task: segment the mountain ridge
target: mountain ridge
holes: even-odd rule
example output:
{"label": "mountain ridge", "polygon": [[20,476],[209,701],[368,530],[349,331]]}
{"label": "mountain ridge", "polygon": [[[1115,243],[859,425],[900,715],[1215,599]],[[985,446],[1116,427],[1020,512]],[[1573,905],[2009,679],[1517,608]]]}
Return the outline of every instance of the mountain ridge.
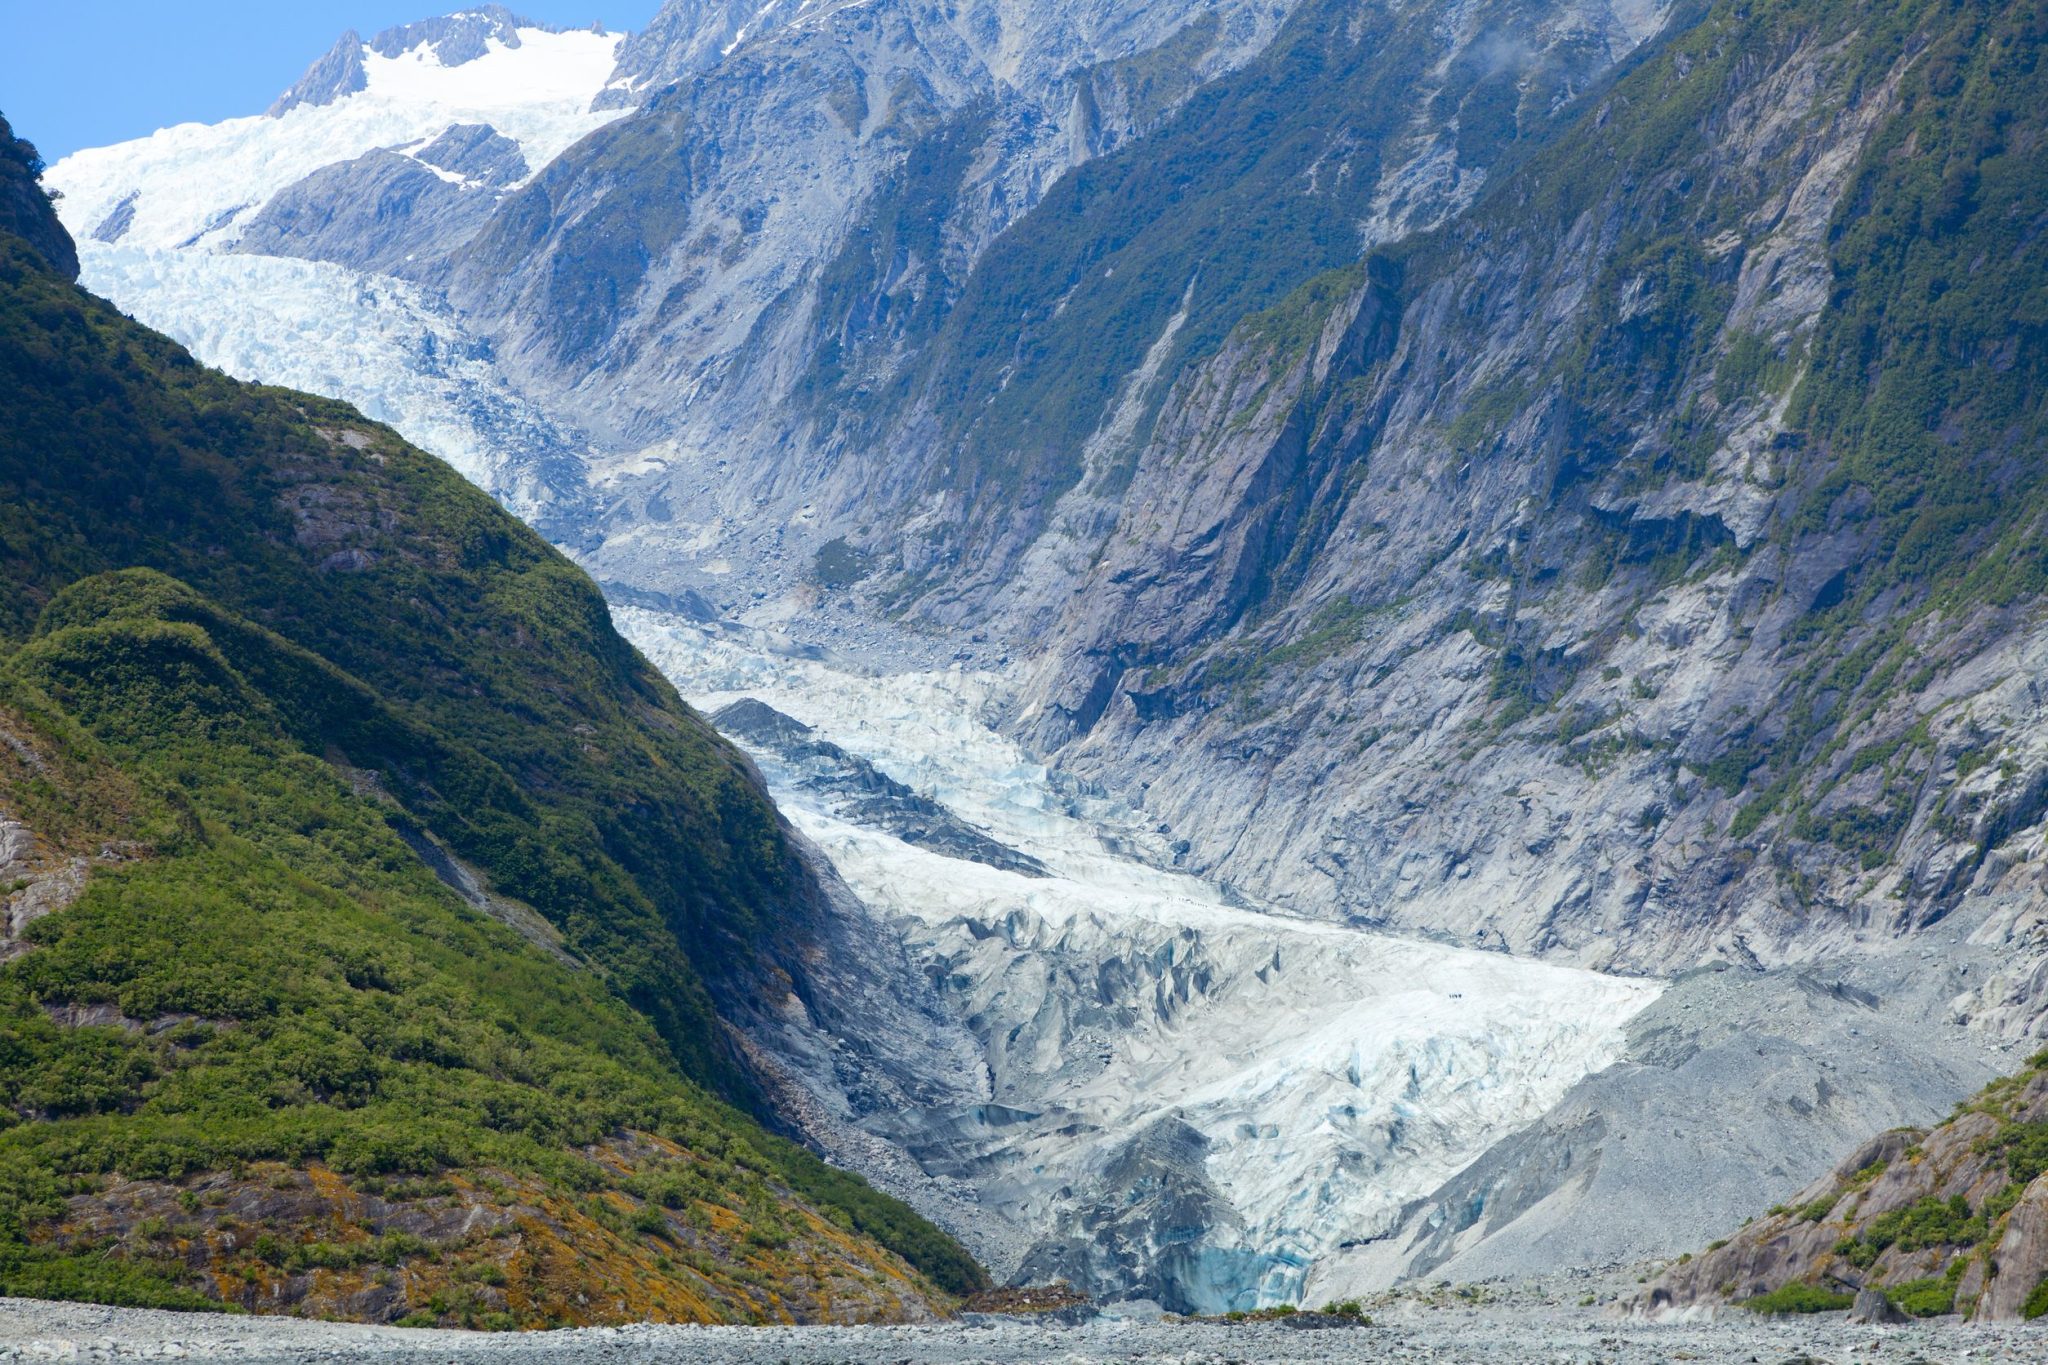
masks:
{"label": "mountain ridge", "polygon": [[[0,238],[0,325],[6,329],[0,572],[11,586],[0,631],[6,913],[0,959],[0,1278],[8,1292],[494,1326],[632,1319],[729,1320],[930,1315],[982,1275],[958,1245],[900,1205],[758,1126],[750,1068],[719,1012],[752,1009],[754,992],[801,990],[823,894],[751,769],[614,633],[597,589],[554,551],[444,467],[336,402],[231,382],[74,286],[46,255],[11,233]],[[34,152],[5,129],[0,174],[62,234],[33,179]]]}

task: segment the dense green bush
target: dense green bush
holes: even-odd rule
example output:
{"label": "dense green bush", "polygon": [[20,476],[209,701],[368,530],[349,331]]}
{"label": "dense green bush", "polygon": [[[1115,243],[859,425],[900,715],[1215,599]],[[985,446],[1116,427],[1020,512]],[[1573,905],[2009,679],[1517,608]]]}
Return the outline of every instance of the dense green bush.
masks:
{"label": "dense green bush", "polygon": [[1869,1221],[1855,1236],[1838,1243],[1836,1250],[1858,1267],[1869,1267],[1883,1252],[1894,1246],[1909,1252],[1935,1246],[1970,1247],[1982,1241],[1987,1234],[1987,1219],[1983,1214],[1973,1212],[1966,1197],[1959,1194],[1946,1199],[1929,1196],[1904,1209],[1884,1213]]}
{"label": "dense green bush", "polygon": [[1903,1312],[1915,1317],[1933,1317],[1951,1313],[1954,1309],[1956,1281],[1953,1277],[1934,1277],[1920,1279],[1889,1287],[1885,1292],[1890,1301]]}
{"label": "dense green bush", "polygon": [[1758,1314],[1806,1314],[1847,1309],[1853,1302],[1853,1295],[1824,1289],[1811,1284],[1791,1283],[1771,1292],[1742,1300],[1742,1306]]}

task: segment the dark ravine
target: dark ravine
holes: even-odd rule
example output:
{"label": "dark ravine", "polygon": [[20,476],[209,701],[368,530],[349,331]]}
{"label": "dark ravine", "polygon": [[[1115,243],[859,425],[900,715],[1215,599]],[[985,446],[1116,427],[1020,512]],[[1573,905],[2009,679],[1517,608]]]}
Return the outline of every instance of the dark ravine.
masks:
{"label": "dark ravine", "polygon": [[756,1080],[726,1021],[804,979],[827,895],[752,771],[611,628],[598,589],[565,559],[448,469],[339,403],[230,381],[74,285],[69,243],[35,181],[35,152],[1,124],[0,358],[0,887],[0,1293],[502,1327],[658,1318],[701,1321],[904,1319],[937,1315],[986,1278],[959,1246],[906,1208],[759,1126]]}

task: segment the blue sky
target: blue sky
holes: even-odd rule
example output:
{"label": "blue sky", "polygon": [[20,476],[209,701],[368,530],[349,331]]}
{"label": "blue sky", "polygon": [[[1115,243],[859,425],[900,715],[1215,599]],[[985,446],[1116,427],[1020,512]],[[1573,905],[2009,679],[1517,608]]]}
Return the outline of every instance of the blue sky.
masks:
{"label": "blue sky", "polygon": [[[462,0],[0,0],[0,112],[52,162],[71,151],[141,136],[170,124],[260,113],[349,27],[368,35],[387,26],[464,8]],[[543,22],[633,29],[645,24],[660,0],[511,0],[510,9]]]}

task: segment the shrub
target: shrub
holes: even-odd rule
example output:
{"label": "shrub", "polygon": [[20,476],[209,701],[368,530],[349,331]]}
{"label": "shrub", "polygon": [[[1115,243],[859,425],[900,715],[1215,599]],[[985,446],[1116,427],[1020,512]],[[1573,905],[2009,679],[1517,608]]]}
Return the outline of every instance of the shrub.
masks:
{"label": "shrub", "polygon": [[1853,1296],[1803,1283],[1791,1283],[1771,1292],[1742,1301],[1741,1306],[1759,1314],[1807,1314],[1847,1309],[1853,1302]]}
{"label": "shrub", "polygon": [[1915,1317],[1935,1317],[1953,1312],[1956,1280],[1947,1277],[1918,1279],[1888,1288],[1885,1292],[1888,1299],[1903,1312]]}

